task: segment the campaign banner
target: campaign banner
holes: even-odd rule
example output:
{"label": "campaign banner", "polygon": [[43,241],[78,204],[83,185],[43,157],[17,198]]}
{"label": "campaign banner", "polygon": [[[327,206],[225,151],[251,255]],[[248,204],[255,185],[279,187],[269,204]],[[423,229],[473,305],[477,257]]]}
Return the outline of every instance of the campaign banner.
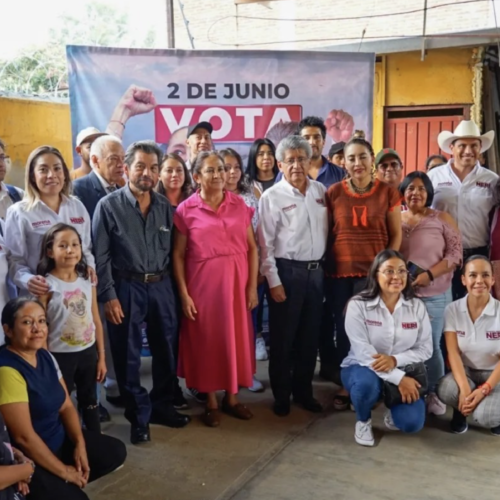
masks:
{"label": "campaign banner", "polygon": [[249,147],[256,138],[268,137],[276,144],[293,130],[303,117],[313,115],[323,119],[327,129],[325,155],[333,143],[348,140],[356,130],[362,130],[370,141],[372,134],[373,87],[375,55],[363,53],[340,53],[321,51],[230,51],[128,49],[80,46],[67,46],[73,142],[80,130],[92,126],[104,131],[108,127],[122,136],[125,147],[133,141],[148,139],[155,140],[165,152],[177,152],[186,159],[188,154],[186,145],[187,127],[200,121],[209,121],[214,127],[212,137],[215,148],[233,147],[246,159]]}

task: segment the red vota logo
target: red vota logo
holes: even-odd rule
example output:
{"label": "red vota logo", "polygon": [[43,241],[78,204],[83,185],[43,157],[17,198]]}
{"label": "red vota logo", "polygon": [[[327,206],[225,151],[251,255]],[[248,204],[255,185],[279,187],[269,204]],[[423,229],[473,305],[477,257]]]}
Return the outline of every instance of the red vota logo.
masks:
{"label": "red vota logo", "polygon": [[84,222],[84,218],[82,217],[71,217],[70,220],[71,223],[74,224],[83,224]]}
{"label": "red vota logo", "polygon": [[156,142],[167,143],[174,132],[179,129],[202,121],[209,121],[213,127],[212,139],[216,142],[252,142],[257,138],[263,138],[271,127],[279,122],[300,121],[302,117],[302,107],[298,105],[265,105],[237,106],[159,105],[155,108],[155,134]]}

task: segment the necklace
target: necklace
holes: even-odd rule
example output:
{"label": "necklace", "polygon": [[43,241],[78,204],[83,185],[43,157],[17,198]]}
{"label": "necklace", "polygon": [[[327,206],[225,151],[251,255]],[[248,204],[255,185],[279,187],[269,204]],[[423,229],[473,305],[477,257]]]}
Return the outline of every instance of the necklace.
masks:
{"label": "necklace", "polygon": [[360,195],[363,194],[367,193],[372,188],[373,184],[373,180],[370,181],[368,185],[364,188],[359,188],[353,183],[352,179],[349,180],[350,186],[353,192]]}
{"label": "necklace", "polygon": [[405,235],[408,238],[410,238],[411,233],[419,226],[422,220],[426,217],[427,213],[427,206],[422,213],[422,217],[418,220],[416,224],[412,225],[411,225],[406,222]]}

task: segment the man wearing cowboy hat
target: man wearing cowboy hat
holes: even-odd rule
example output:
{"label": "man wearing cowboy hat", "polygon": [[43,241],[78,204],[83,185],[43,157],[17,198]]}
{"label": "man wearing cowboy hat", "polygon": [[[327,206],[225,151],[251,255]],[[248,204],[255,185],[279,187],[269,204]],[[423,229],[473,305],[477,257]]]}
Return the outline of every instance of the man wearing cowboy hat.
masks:
{"label": "man wearing cowboy hat", "polygon": [[[447,212],[454,217],[462,234],[463,252],[463,259],[476,254],[488,256],[489,234],[489,214],[494,205],[493,191],[498,179],[497,174],[480,166],[479,159],[480,154],[489,149],[494,141],[494,131],[490,131],[482,135],[477,125],[472,120],[465,120],[460,122],[453,133],[449,131],[442,131],[438,137],[438,143],[442,151],[454,155],[446,164],[432,169],[428,174],[435,190],[432,208]],[[460,269],[456,269],[452,283],[453,301],[465,296],[465,289],[461,283]]]}

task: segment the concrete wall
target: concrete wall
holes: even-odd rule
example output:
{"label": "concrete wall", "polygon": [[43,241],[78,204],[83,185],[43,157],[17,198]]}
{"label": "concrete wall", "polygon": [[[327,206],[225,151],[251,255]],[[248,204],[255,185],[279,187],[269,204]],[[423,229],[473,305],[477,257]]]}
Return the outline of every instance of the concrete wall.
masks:
{"label": "concrete wall", "polygon": [[[340,43],[352,43],[360,40],[364,29],[366,41],[377,37],[420,36],[423,30],[423,1],[409,0],[286,0],[236,5],[234,0],[183,0],[185,16],[189,22],[189,28],[193,36],[196,49],[301,49],[325,47]],[[448,2],[441,0],[428,0],[428,7],[426,31],[428,35],[476,30],[495,27],[491,2],[486,1],[436,7]],[[191,48],[178,3],[174,2],[176,48]],[[416,10],[420,11],[396,16],[383,17],[392,14]]]}
{"label": "concrete wall", "polygon": [[23,99],[0,98],[0,136],[7,146],[7,153],[11,158],[11,168],[6,181],[24,188],[24,170],[27,158],[31,151],[39,146],[48,144],[54,146],[60,150],[71,169],[71,133],[69,105],[42,101]]}

